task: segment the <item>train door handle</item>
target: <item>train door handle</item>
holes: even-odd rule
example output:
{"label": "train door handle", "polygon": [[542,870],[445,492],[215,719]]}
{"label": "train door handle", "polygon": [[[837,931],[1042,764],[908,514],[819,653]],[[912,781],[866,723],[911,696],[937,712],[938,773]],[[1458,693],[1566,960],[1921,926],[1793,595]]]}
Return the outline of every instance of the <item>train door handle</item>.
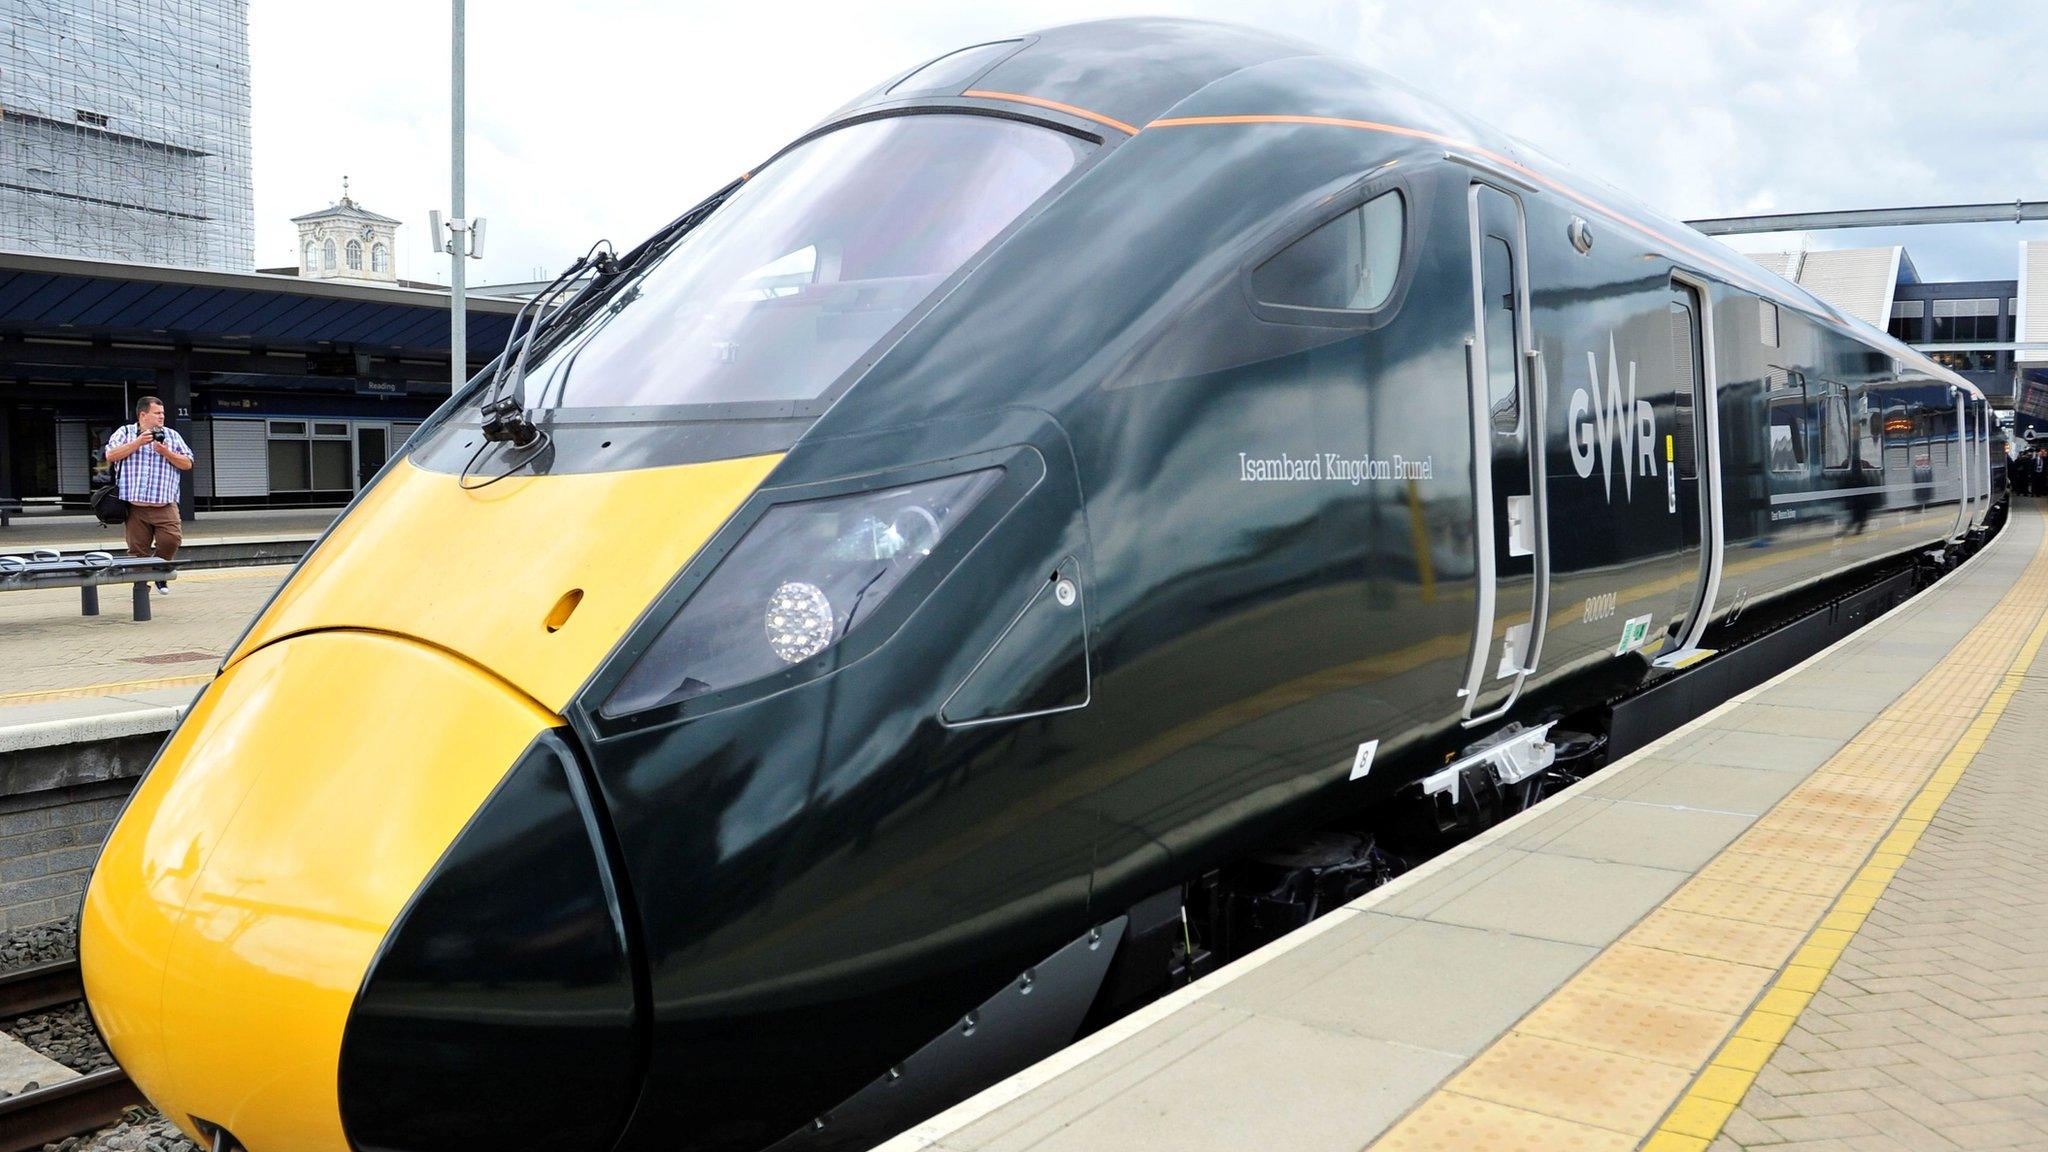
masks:
{"label": "train door handle", "polygon": [[1528,556],[1534,553],[1535,513],[1533,496],[1527,495],[1510,496],[1506,502],[1508,525],[1508,546],[1510,556]]}
{"label": "train door handle", "polygon": [[1513,679],[1529,671],[1523,657],[1529,643],[1530,623],[1524,622],[1509,627],[1503,635],[1499,662],[1495,671],[1495,680]]}

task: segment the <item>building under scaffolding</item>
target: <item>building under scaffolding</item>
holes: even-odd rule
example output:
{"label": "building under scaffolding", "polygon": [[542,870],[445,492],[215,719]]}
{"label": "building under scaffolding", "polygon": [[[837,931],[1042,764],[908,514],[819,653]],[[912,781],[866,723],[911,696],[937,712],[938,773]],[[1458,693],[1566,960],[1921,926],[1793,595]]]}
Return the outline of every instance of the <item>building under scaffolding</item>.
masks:
{"label": "building under scaffolding", "polygon": [[0,41],[0,249],[235,271],[253,268],[254,228],[250,154],[250,90],[246,0],[0,0],[5,39]]}

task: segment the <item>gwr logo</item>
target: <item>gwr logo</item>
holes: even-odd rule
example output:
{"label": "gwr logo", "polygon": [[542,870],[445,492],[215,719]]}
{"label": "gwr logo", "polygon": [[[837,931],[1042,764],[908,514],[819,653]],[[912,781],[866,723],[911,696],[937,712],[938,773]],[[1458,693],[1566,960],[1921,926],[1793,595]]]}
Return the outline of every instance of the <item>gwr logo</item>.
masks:
{"label": "gwr logo", "polygon": [[[1654,410],[1650,402],[1635,400],[1636,363],[1629,361],[1624,391],[1613,338],[1610,333],[1605,396],[1601,395],[1599,367],[1594,351],[1587,351],[1590,389],[1581,386],[1573,391],[1568,414],[1567,438],[1575,470],[1582,479],[1591,478],[1597,453],[1605,497],[1611,502],[1612,477],[1618,457],[1626,498],[1632,498],[1632,478],[1637,471],[1646,476],[1657,476],[1655,449],[1657,441]],[[1636,457],[1637,469],[1630,469],[1630,456]]]}

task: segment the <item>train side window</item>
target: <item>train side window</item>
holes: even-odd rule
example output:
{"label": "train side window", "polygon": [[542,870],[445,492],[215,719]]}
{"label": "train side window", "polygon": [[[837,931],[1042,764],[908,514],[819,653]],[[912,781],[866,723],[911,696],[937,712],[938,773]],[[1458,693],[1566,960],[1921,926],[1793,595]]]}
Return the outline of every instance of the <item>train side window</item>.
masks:
{"label": "train side window", "polygon": [[1883,450],[1883,421],[1881,404],[1872,400],[1867,391],[1859,388],[1856,393],[1853,414],[1858,432],[1857,451],[1860,462],[1867,468],[1880,470],[1884,467]]}
{"label": "train side window", "polygon": [[1823,381],[1820,420],[1822,465],[1827,470],[1841,470],[1849,466],[1854,436],[1849,417],[1849,409],[1842,384],[1831,381]]}
{"label": "train side window", "polygon": [[1481,266],[1482,299],[1485,303],[1484,330],[1489,409],[1494,430],[1501,435],[1514,435],[1519,432],[1521,419],[1517,381],[1518,342],[1516,333],[1515,282],[1512,253],[1506,241],[1496,236],[1488,235],[1483,238]]}
{"label": "train side window", "polygon": [[1807,408],[1802,376],[1773,367],[1766,371],[1766,385],[1770,422],[1768,451],[1770,472],[1804,474],[1808,469]]}
{"label": "train side window", "polygon": [[1402,258],[1405,209],[1400,192],[1390,190],[1316,228],[1255,268],[1250,279],[1252,293],[1258,301],[1275,306],[1349,312],[1369,311],[1385,304],[1395,285]]}
{"label": "train side window", "polygon": [[1912,452],[1911,446],[1913,423],[1906,415],[1903,405],[1895,402],[1885,405],[1883,413],[1884,457],[1886,470],[1896,468],[1902,473],[1910,471]]}
{"label": "train side window", "polygon": [[1792,403],[1780,402],[1772,405],[1769,450],[1771,472],[1802,474],[1806,472],[1802,411]]}

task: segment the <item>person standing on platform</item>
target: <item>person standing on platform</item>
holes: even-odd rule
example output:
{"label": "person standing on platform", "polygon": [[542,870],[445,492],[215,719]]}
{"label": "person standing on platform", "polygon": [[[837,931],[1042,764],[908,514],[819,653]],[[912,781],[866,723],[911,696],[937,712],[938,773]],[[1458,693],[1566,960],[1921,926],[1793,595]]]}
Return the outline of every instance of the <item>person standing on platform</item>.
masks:
{"label": "person standing on platform", "polygon": [[2036,496],[2044,495],[2044,486],[2048,486],[2048,449],[2036,448],[2033,452],[2029,461],[2030,481],[2029,493]]}
{"label": "person standing on platform", "polygon": [[[125,527],[127,554],[136,557],[155,556],[172,561],[183,538],[179,506],[181,473],[193,467],[193,453],[179,433],[165,426],[165,407],[160,399],[147,395],[138,402],[135,423],[117,429],[108,442],[105,458],[116,470],[120,497],[131,505]],[[157,594],[168,594],[167,581],[156,583]]]}

